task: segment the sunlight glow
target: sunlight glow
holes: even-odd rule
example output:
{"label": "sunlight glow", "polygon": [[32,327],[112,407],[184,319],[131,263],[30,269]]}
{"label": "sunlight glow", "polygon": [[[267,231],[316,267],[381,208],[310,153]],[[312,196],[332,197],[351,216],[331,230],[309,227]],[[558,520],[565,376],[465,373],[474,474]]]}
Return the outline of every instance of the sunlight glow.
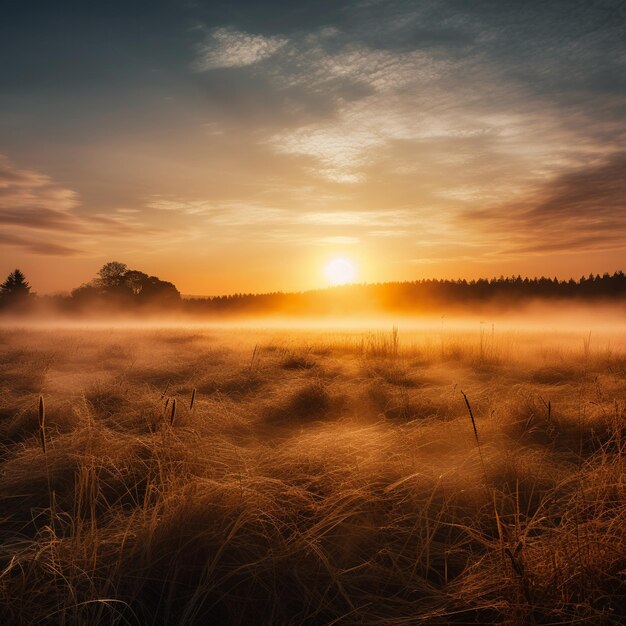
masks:
{"label": "sunlight glow", "polygon": [[332,259],[326,266],[325,272],[328,282],[332,285],[342,285],[353,281],[355,276],[355,268],[353,262],[348,259],[341,257]]}

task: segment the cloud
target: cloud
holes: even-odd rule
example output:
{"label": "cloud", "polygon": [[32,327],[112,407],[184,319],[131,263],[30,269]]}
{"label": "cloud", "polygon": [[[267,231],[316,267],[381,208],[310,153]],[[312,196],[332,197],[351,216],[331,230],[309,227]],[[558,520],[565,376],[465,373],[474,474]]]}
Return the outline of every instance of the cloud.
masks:
{"label": "cloud", "polygon": [[10,233],[0,233],[0,242],[4,245],[19,247],[33,253],[37,254],[53,256],[74,256],[79,255],[81,251],[69,246],[64,245],[48,241],[36,240]]}
{"label": "cloud", "polygon": [[[326,28],[286,42],[254,76],[255,89],[262,89],[264,78],[273,91],[284,95],[283,102],[275,94],[272,99],[276,112],[289,122],[283,129],[272,132],[264,139],[262,133],[256,132],[256,141],[265,143],[277,153],[307,158],[310,172],[329,182],[355,186],[366,181],[372,167],[386,158],[388,152],[401,141],[431,147],[443,141],[453,142],[440,169],[459,169],[458,145],[491,153],[494,160],[517,161],[517,171],[534,176],[538,167],[550,168],[566,158],[574,162],[596,149],[597,142],[616,128],[610,116],[600,125],[584,119],[584,109],[563,111],[561,104],[540,95],[528,81],[522,81],[497,59],[497,55],[485,56],[488,45],[476,46],[462,56],[430,47],[390,50],[374,48],[338,29]],[[324,114],[310,117],[309,107],[321,101],[329,102]],[[406,29],[406,24],[400,20],[393,25],[382,25],[392,41],[395,29]],[[451,198],[457,183],[454,177],[447,176],[446,190]],[[469,21],[456,26],[472,30],[474,26]],[[407,20],[417,19],[409,10]]]}
{"label": "cloud", "polygon": [[619,226],[626,231],[626,152],[614,154],[609,160],[586,168],[565,173],[547,184],[542,191],[546,196],[544,200],[525,213],[524,217],[529,224],[544,227],[568,224],[596,228],[608,228],[613,230]]}
{"label": "cloud", "polygon": [[[421,2],[371,0],[345,5],[342,19],[323,27],[302,25],[300,30],[278,38],[282,42],[251,74],[213,84],[213,91],[233,89],[232,81],[243,81],[237,99],[270,109],[245,140],[266,145],[277,154],[301,159],[301,167],[321,185],[327,183],[353,189],[357,196],[370,180],[392,180],[410,196],[417,178],[430,188],[414,202],[462,209],[467,203],[497,205],[505,194],[510,200],[561,173],[564,167],[577,168],[596,158],[599,150],[615,150],[623,134],[623,93],[614,87],[623,83],[624,67],[618,25],[606,19],[615,3],[593,8],[578,6],[573,10],[564,2],[514,4],[483,1],[462,5],[442,0]],[[229,98],[222,106],[238,110]],[[412,145],[410,159],[401,152]],[[263,39],[278,37],[274,35],[257,35]],[[600,67],[603,79],[597,84]]]}
{"label": "cloud", "polygon": [[[72,191],[56,184],[47,176],[32,170],[18,168],[5,157],[0,155],[0,223],[5,229],[0,238],[1,244],[23,249],[36,254],[60,256],[73,256],[81,252],[73,245],[67,245],[63,240],[80,231],[81,227],[80,222],[71,212],[78,204],[77,195]],[[49,231],[56,232],[55,241],[51,241]]]}
{"label": "cloud", "polygon": [[[269,206],[255,202],[216,202],[200,199],[184,199],[155,196],[147,200],[146,207],[182,216],[192,216],[196,219],[204,218],[207,223],[222,227],[254,226],[261,225],[295,225],[305,227],[386,227],[398,225],[422,224],[426,219],[410,211],[382,209],[377,211],[371,210],[296,210],[275,206]],[[382,231],[387,236],[388,231]]]}
{"label": "cloud", "polygon": [[316,240],[316,242],[322,245],[355,245],[360,242],[359,238],[350,236],[329,236],[327,237],[322,237]]}
{"label": "cloud", "polygon": [[22,224],[31,214],[36,223],[41,223],[44,228],[65,228],[69,226],[69,211],[78,205],[77,196],[73,191],[54,184],[50,178],[40,173],[30,170],[17,168],[4,156],[0,155],[0,222],[8,224]]}
{"label": "cloud", "polygon": [[414,238],[417,231],[423,237],[434,237],[434,233],[446,230],[441,221],[410,210],[394,210],[386,208],[374,210],[352,208],[352,210],[306,209],[306,192],[302,199],[303,206],[296,209],[288,207],[263,204],[258,201],[240,202],[207,200],[198,198],[183,198],[160,196],[153,196],[147,199],[146,207],[160,212],[176,224],[178,231],[185,232],[187,240],[199,239],[227,245],[252,241],[254,245],[276,242],[286,245],[313,246],[346,245],[357,245],[366,240],[387,240],[391,237]]}
{"label": "cloud", "polygon": [[621,249],[626,248],[626,153],[620,151],[603,161],[571,171],[567,171],[544,184],[523,200],[503,205],[496,209],[468,211],[461,216],[462,227],[468,227],[494,241],[494,245],[508,255],[546,254],[552,252],[579,252]]}
{"label": "cloud", "polygon": [[42,231],[57,231],[68,234],[91,233],[95,232],[105,235],[120,235],[144,227],[132,219],[131,214],[112,215],[78,213],[81,204],[77,193],[56,183],[49,177],[36,171],[18,168],[5,156],[0,155],[0,224],[11,227],[18,227]]}
{"label": "cloud", "polygon": [[119,214],[90,214],[83,211],[77,193],[58,184],[48,176],[36,171],[17,167],[7,157],[0,155],[0,224],[6,229],[1,238],[3,244],[22,248],[36,254],[49,255],[74,255],[86,253],[85,245],[95,238],[96,244],[100,244],[108,238],[131,239],[140,235],[155,235],[160,230],[145,227],[132,212],[122,209]]}
{"label": "cloud", "polygon": [[[324,29],[292,42],[277,54],[262,71],[276,90],[282,91],[288,96],[295,92],[302,100],[314,102],[321,98],[331,101],[327,114],[312,120],[303,119],[301,123],[275,133],[266,141],[277,153],[312,157],[314,165],[310,168],[320,176],[332,182],[352,184],[362,182],[365,177],[363,169],[376,158],[379,151],[394,140],[422,139],[432,135],[462,134],[466,128],[449,128],[435,122],[435,115],[428,112],[435,104],[441,89],[436,87],[454,67],[451,61],[423,50],[412,50],[401,52],[373,49],[357,41],[352,41],[336,29]],[[419,99],[424,100],[424,93],[430,94],[426,99],[428,107],[417,114],[415,91],[420,93]]]}
{"label": "cloud", "polygon": [[208,213],[214,210],[214,205],[210,201],[196,199],[192,200],[186,200],[166,198],[159,195],[155,195],[147,200],[146,207],[160,211],[173,212],[186,215],[192,215]]}
{"label": "cloud", "polygon": [[198,55],[194,64],[194,70],[202,72],[222,68],[244,67],[258,63],[272,56],[287,44],[288,39],[281,37],[275,37],[250,34],[230,28],[213,29],[204,42],[198,46]]}
{"label": "cloud", "polygon": [[358,226],[367,227],[414,224],[422,221],[420,217],[407,211],[380,210],[380,211],[355,210],[351,211],[342,211],[308,212],[295,216],[293,220],[304,224],[315,225],[338,226]]}

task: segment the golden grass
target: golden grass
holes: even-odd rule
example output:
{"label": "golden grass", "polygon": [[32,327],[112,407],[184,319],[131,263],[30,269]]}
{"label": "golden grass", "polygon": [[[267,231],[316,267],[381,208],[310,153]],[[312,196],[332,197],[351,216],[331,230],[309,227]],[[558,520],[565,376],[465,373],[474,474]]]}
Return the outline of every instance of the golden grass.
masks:
{"label": "golden grass", "polygon": [[0,612],[6,624],[566,624],[620,624],[624,613],[626,557],[624,458],[626,411],[626,357],[618,336],[605,345],[599,337],[504,333],[481,332],[324,332],[140,330],[84,331],[3,331],[1,338],[7,375],[0,378]]}

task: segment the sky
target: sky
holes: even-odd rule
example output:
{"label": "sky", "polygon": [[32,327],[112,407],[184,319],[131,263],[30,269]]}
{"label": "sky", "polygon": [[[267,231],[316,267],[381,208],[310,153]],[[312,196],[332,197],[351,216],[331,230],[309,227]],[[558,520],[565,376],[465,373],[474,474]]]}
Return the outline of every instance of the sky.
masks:
{"label": "sky", "polygon": [[324,267],[338,256],[354,263],[357,282],[513,275],[573,277],[626,269],[626,5],[620,0],[300,0],[215,0],[210,2],[174,0],[85,2],[5,0],[0,28],[0,271],[3,276],[19,266],[39,294],[66,291],[92,279],[102,264],[113,259],[176,284],[184,295],[301,290],[326,286]]}

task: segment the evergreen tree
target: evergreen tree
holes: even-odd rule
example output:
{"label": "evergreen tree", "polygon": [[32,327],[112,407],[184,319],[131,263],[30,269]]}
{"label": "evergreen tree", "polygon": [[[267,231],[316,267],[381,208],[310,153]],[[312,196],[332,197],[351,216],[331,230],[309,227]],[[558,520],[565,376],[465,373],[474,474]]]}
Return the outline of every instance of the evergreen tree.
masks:
{"label": "evergreen tree", "polygon": [[14,271],[10,273],[2,284],[0,284],[0,299],[4,302],[16,302],[25,301],[30,294],[31,287],[22,271],[16,268]]}

